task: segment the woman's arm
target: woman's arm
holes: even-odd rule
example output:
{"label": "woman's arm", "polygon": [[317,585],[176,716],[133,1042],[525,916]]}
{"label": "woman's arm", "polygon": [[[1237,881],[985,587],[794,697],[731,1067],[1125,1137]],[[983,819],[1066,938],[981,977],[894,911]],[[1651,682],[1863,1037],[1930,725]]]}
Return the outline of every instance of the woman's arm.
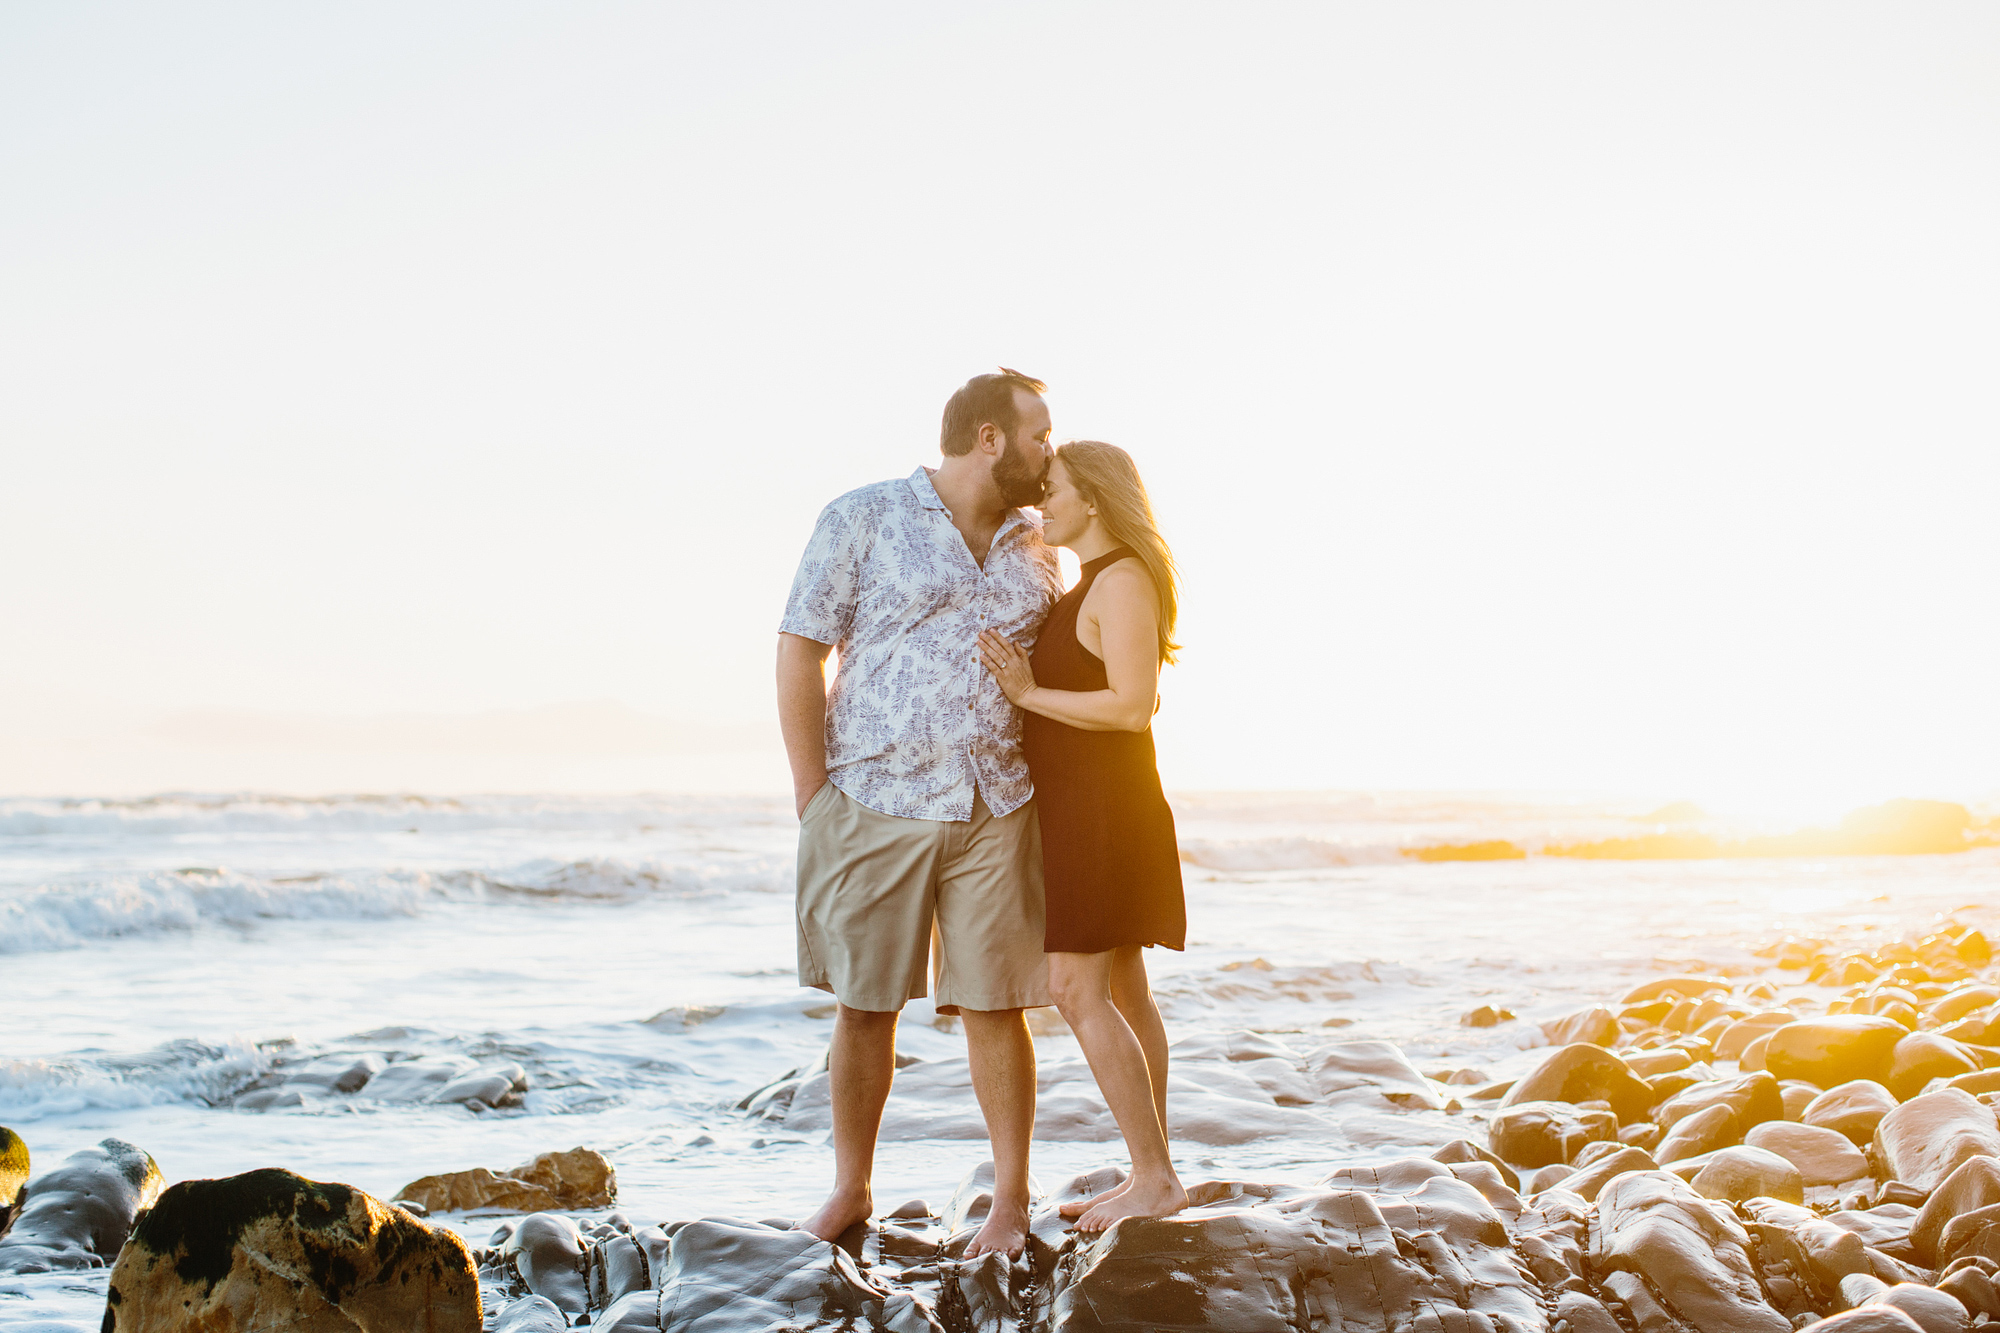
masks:
{"label": "woman's arm", "polygon": [[1085,731],[1144,731],[1150,724],[1156,707],[1158,668],[1157,604],[1150,578],[1141,565],[1122,562],[1101,573],[1087,597],[1082,618],[1095,622],[1099,632],[1109,688],[1098,691],[1061,691],[1036,685],[1025,654],[1008,640],[990,631],[980,635],[981,656],[1011,703]]}

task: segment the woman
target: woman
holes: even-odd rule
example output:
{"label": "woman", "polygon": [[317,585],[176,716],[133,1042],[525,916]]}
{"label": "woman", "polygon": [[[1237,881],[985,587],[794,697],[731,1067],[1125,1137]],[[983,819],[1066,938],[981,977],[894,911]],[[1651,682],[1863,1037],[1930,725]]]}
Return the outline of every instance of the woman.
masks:
{"label": "woman", "polygon": [[1185,947],[1185,910],[1173,818],[1160,787],[1151,730],[1160,665],[1175,657],[1176,571],[1134,464],[1124,451],[1106,443],[1078,440],[1061,446],[1050,469],[1043,509],[1045,541],[1072,549],[1083,564],[1080,580],[1052,609],[1031,656],[992,631],[980,635],[981,656],[1008,698],[1025,711],[1025,750],[1035,789],[1043,848],[1051,990],[1085,1054],[1130,1153],[1133,1171],[1119,1189],[1062,1210],[1085,1231],[1102,1231],[1123,1216],[1165,1216],[1185,1206],[1187,1197],[1170,1160],[1166,1127],[1167,1042],[1142,961],[1143,946]]}

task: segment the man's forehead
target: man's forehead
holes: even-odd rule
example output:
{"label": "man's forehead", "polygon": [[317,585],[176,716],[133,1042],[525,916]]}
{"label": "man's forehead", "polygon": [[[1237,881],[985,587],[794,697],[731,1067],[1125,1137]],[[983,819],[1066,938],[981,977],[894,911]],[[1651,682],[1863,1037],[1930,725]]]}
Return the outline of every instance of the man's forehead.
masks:
{"label": "man's forehead", "polygon": [[1051,419],[1046,402],[1038,395],[1018,387],[1014,390],[1018,417],[1031,428],[1028,433],[1035,434],[1049,427]]}

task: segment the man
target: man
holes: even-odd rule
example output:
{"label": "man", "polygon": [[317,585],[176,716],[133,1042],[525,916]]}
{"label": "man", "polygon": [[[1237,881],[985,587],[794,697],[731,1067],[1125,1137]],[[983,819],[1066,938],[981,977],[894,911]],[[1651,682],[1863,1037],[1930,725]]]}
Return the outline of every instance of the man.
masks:
{"label": "man", "polygon": [[[894,1072],[895,1027],[902,1004],[927,994],[926,964],[935,962],[937,1011],[962,1018],[975,1093],[988,1128],[996,1171],[993,1210],[965,1254],[1021,1252],[1028,1222],[1028,1157],[1035,1112],[1034,1052],[1022,1009],[1048,1004],[1039,831],[1021,741],[1021,719],[981,662],[976,636],[986,628],[1030,644],[1062,589],[1055,554],[1041,539],[1039,517],[1024,508],[1039,501],[1054,451],[1043,383],[1005,368],[967,381],[945,405],[939,466],[849,492],[824,508],[797,573],[780,629],[777,668],[779,711],[801,820],[797,916],[800,984],[831,991],[839,1002],[829,1058],[836,1179],[831,1197],[803,1227],[829,1242],[871,1215],[874,1146]],[[834,648],[839,666],[829,691],[823,665]]]}

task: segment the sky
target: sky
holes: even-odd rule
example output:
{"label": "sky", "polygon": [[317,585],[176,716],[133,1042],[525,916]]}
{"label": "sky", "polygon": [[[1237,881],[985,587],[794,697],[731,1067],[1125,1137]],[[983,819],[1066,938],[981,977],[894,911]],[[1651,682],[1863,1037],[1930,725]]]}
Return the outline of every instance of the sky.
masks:
{"label": "sky", "polygon": [[1047,380],[1057,438],[1109,438],[1135,455],[1186,574],[1183,663],[1165,675],[1157,738],[1169,787],[1613,790],[1816,807],[1896,795],[1999,797],[2000,400],[2000,10],[1981,4],[605,4],[8,4],[0,24],[0,791],[761,788],[783,783],[770,698],[775,622],[815,513],[837,493],[932,462],[942,401],[965,377],[1004,363]]}

